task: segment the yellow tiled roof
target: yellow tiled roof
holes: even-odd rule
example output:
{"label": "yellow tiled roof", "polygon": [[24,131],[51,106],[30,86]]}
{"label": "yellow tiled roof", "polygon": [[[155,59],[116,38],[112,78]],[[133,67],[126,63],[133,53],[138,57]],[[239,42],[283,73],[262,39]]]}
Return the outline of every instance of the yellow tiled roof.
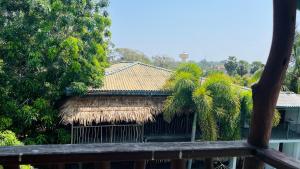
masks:
{"label": "yellow tiled roof", "polygon": [[126,63],[121,63],[115,64],[110,67],[106,69],[106,73],[104,79],[102,88],[95,90],[102,91],[161,91],[165,83],[171,75],[172,71],[170,70],[145,64],[138,62],[128,62]]}

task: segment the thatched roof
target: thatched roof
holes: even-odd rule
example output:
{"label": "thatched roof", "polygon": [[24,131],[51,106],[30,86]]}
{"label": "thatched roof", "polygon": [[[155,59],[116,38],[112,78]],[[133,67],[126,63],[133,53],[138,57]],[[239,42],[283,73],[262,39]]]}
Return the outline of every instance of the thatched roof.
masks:
{"label": "thatched roof", "polygon": [[93,124],[93,122],[98,123],[108,122],[112,123],[117,122],[131,122],[142,123],[154,120],[154,116],[162,111],[163,102],[165,98],[161,97],[155,97],[133,96],[90,96],[88,97],[74,97],[68,100],[61,108],[60,114],[62,118],[62,122],[65,124],[69,124],[75,122],[85,125]]}

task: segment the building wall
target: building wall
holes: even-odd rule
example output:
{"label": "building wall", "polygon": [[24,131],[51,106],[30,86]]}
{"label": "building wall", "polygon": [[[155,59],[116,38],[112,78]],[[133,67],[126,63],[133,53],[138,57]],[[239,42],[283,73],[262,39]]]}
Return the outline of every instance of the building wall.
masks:
{"label": "building wall", "polygon": [[285,121],[292,120],[297,124],[299,125],[293,126],[292,126],[291,130],[295,131],[299,133],[300,133],[300,108],[285,108]]}

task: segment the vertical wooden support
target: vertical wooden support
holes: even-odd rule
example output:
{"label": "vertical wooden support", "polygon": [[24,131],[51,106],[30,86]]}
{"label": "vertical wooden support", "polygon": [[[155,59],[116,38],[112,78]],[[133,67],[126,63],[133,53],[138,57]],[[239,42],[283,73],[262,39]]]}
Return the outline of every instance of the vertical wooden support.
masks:
{"label": "vertical wooden support", "polygon": [[19,165],[3,165],[3,168],[6,169],[20,169]]}
{"label": "vertical wooden support", "polygon": [[171,163],[171,169],[186,169],[186,161],[184,160],[178,159],[174,159],[176,160],[172,160]]}
{"label": "vertical wooden support", "polygon": [[95,169],[111,169],[111,166],[110,161],[100,161],[102,162],[95,163]]}
{"label": "vertical wooden support", "polygon": [[[273,0],[273,35],[272,44],[268,60],[262,75],[258,83],[252,86],[253,98],[253,113],[252,115],[250,133],[248,139],[248,143],[254,146],[261,148],[267,148],[269,140],[271,134],[272,124],[272,120],[274,113],[274,111],[279,94],[281,86],[283,80],[288,66],[292,48],[295,31],[296,7],[296,0]],[[254,158],[246,158],[244,165],[244,169],[261,169],[264,167],[264,163]]]}
{"label": "vertical wooden support", "polygon": [[145,169],[146,165],[146,161],[144,160],[140,160],[142,161],[135,161],[134,164],[134,169]]}

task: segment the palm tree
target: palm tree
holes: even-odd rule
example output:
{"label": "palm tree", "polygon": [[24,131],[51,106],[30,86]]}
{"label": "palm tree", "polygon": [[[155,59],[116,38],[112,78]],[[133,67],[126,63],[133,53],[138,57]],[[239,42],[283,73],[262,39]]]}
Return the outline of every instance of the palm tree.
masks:
{"label": "palm tree", "polygon": [[[230,77],[224,74],[213,74],[208,77],[203,84],[200,84],[201,70],[195,63],[185,63],[180,65],[178,69],[173,74],[166,85],[166,89],[170,91],[171,95],[167,99],[164,106],[164,119],[170,122],[175,115],[188,115],[193,114],[193,119],[191,137],[191,141],[195,141],[195,138],[197,123],[200,127],[202,135],[202,140],[207,140],[211,141],[219,139],[224,140],[229,140],[239,138],[239,128],[238,124],[239,120],[239,98],[231,84],[232,84]],[[188,168],[192,167],[190,160]]]}

